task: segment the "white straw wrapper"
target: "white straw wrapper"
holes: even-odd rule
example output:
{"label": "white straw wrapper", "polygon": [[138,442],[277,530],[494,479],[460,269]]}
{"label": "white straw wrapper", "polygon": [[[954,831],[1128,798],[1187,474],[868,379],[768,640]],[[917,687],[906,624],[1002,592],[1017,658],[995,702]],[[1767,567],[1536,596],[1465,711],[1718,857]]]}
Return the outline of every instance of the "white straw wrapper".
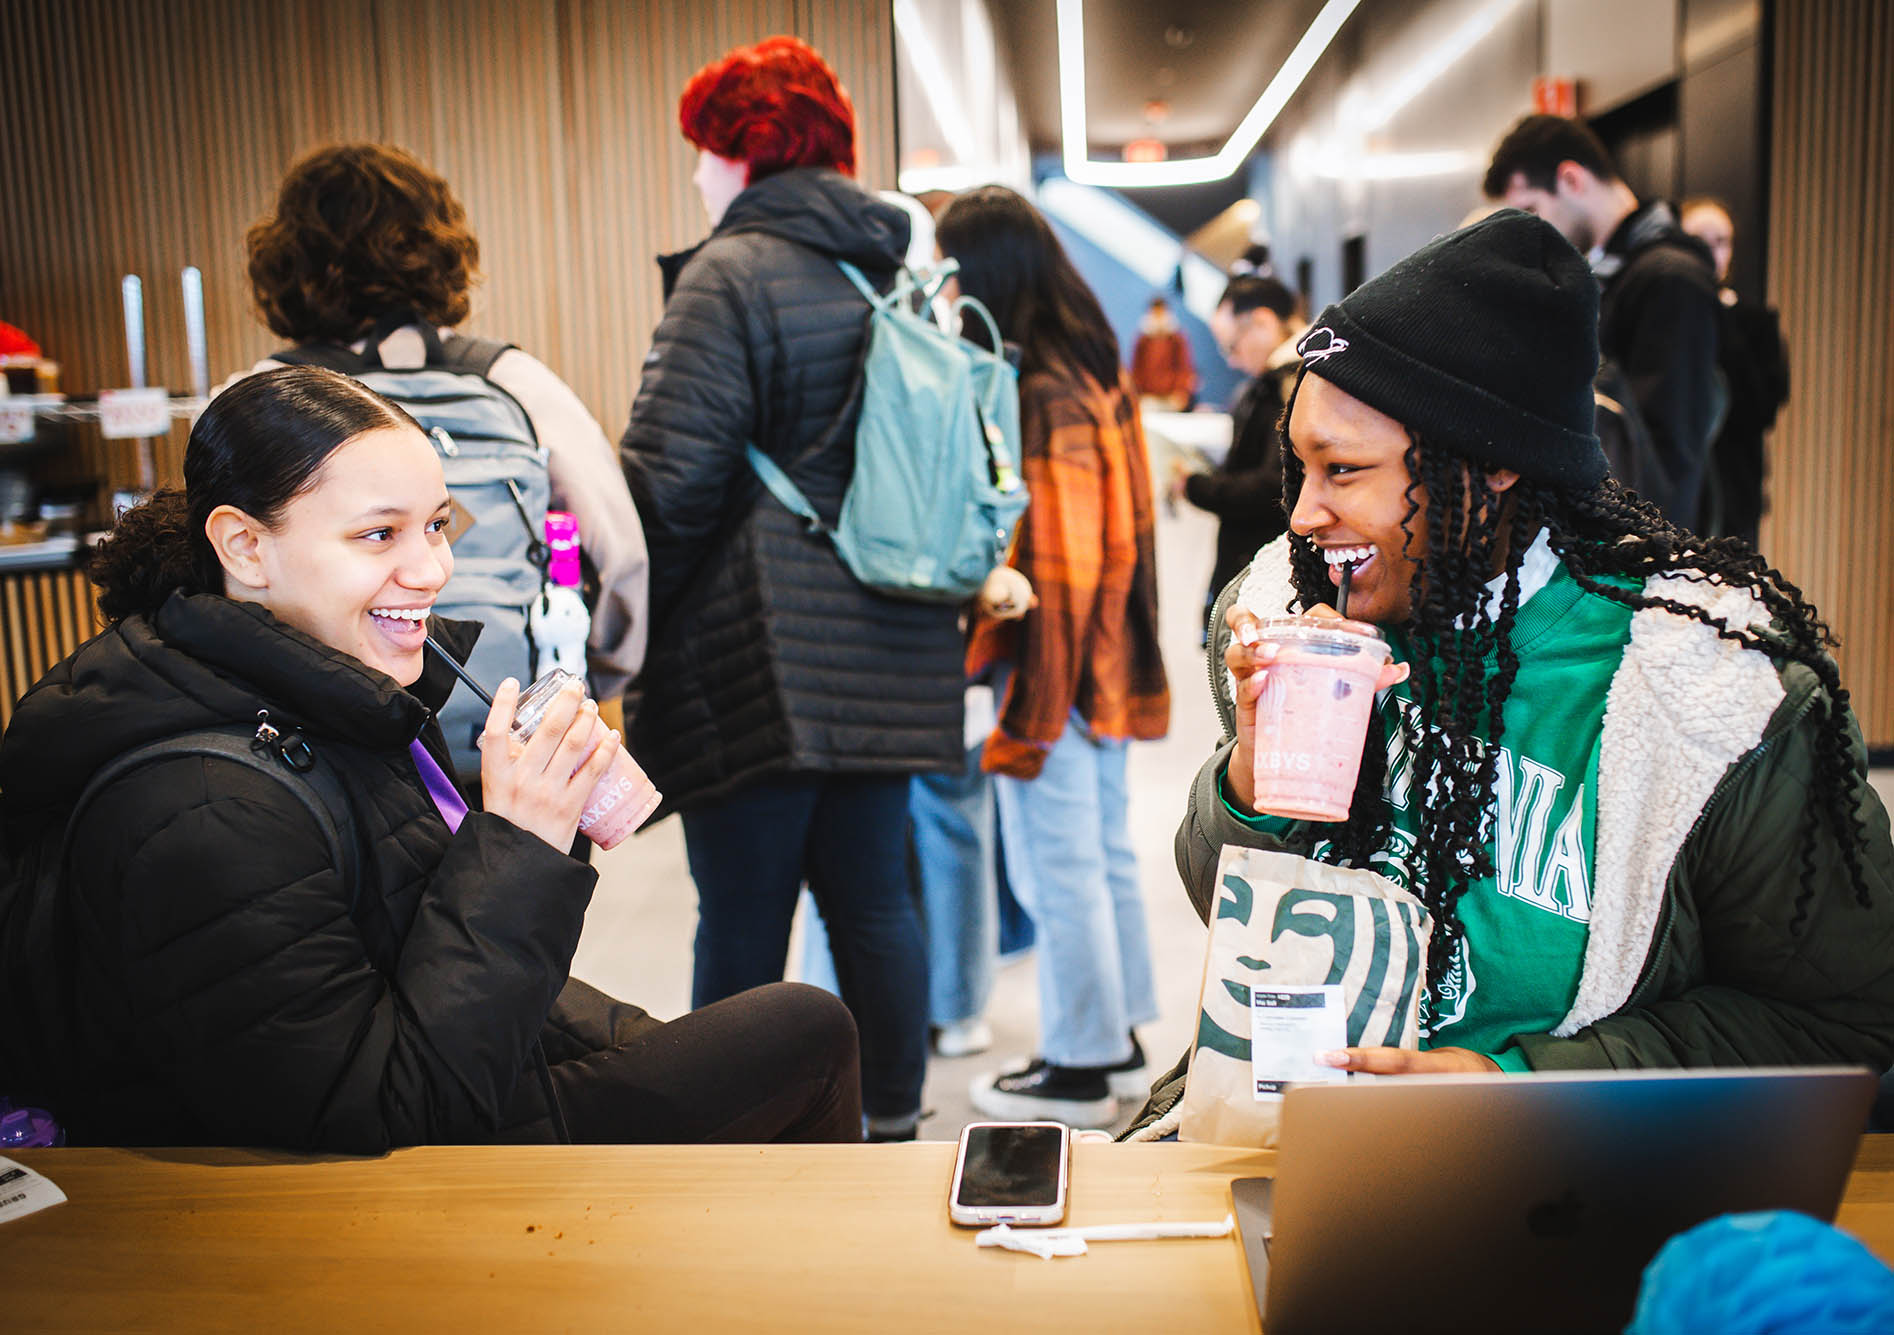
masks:
{"label": "white straw wrapper", "polygon": [[1225,1237],[1234,1230],[1234,1217],[1227,1215],[1220,1221],[1161,1221],[1093,1226],[1080,1228],[1016,1229],[1003,1223],[976,1234],[975,1243],[981,1247],[995,1247],[1037,1255],[1043,1259],[1086,1254],[1089,1242]]}

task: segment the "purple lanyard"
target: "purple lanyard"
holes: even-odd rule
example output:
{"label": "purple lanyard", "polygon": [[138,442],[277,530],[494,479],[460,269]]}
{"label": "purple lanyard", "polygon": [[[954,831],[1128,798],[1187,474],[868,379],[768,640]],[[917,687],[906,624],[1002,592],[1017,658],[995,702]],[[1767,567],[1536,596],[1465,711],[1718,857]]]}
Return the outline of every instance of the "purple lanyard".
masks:
{"label": "purple lanyard", "polygon": [[428,793],[451,832],[456,832],[468,813],[468,807],[445,772],[427,750],[420,740],[416,739],[409,748],[419,774]]}

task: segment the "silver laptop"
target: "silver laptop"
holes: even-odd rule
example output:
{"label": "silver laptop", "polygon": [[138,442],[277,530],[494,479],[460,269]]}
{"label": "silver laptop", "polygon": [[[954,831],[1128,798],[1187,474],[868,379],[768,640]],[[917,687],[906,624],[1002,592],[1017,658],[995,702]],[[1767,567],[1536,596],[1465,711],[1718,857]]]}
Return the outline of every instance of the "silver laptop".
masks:
{"label": "silver laptop", "polygon": [[1416,1077],[1290,1089],[1284,1101],[1277,1177],[1237,1179],[1231,1186],[1253,1286],[1268,1335],[1337,1331],[1622,1331],[1632,1312],[1643,1268],[1667,1238],[1719,1213],[1785,1208],[1833,1221],[1875,1093],[1877,1077],[1860,1067],[1787,1069]]}

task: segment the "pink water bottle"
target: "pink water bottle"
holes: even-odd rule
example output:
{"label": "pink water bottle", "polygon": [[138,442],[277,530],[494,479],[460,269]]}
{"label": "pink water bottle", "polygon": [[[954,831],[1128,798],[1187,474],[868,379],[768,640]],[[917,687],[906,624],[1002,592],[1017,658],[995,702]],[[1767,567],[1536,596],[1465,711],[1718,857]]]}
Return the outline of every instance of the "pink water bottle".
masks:
{"label": "pink water bottle", "polygon": [[542,666],[557,667],[582,678],[587,674],[586,649],[591,620],[580,593],[581,573],[579,532],[576,518],[567,512],[547,511],[545,532],[549,555],[547,573],[549,584],[532,606],[530,617],[533,640],[540,653]]}

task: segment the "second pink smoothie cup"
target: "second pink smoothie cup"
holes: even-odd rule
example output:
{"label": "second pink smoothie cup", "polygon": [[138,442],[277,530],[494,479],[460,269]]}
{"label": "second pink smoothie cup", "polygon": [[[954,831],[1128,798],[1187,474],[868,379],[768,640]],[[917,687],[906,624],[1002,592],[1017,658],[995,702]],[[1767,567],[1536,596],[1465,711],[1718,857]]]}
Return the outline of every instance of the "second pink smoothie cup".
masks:
{"label": "second pink smoothie cup", "polygon": [[1377,689],[1405,679],[1406,664],[1390,664],[1391,647],[1365,624],[1305,616],[1286,616],[1261,620],[1258,640],[1278,645],[1277,655],[1266,670],[1265,684],[1258,703],[1254,744],[1254,805],[1259,812],[1292,819],[1333,822],[1347,819],[1357,780],[1369,717]]}
{"label": "second pink smoothie cup", "polygon": [[[579,830],[601,849],[611,849],[637,829],[662,801],[660,793],[621,744],[613,764],[593,787],[580,818]],[[581,681],[575,674],[557,668],[547,671],[520,696],[512,726],[513,735],[523,742],[533,736],[548,705],[567,685]]]}

